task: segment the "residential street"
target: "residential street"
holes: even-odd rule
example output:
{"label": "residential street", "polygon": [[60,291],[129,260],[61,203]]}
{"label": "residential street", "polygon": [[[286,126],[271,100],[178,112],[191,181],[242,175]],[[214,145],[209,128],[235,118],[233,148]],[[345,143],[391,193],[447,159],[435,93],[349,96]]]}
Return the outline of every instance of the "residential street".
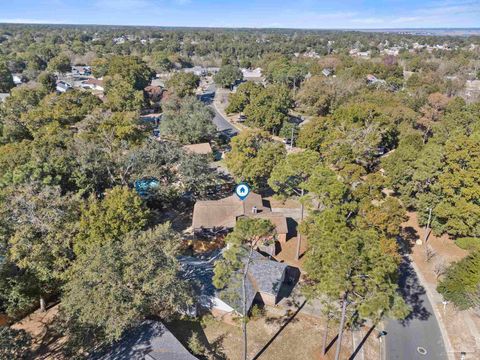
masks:
{"label": "residential street", "polygon": [[232,137],[238,134],[238,130],[229,122],[225,119],[223,117],[215,108],[213,104],[213,100],[216,92],[216,88],[215,84],[210,84],[207,89],[203,94],[199,96],[199,99],[210,106],[211,109],[215,112],[215,116],[213,119],[213,121],[217,127],[217,131],[221,132],[230,137]]}
{"label": "residential street", "polygon": [[[439,326],[433,312],[432,306],[428,299],[424,288],[419,282],[419,280],[414,270],[410,264],[408,258],[405,258],[400,268],[401,277],[399,284],[403,295],[408,304],[413,308],[412,314],[406,319],[402,321],[391,320],[386,322],[386,326],[385,330],[387,334],[385,338],[387,360],[423,360],[427,359],[436,360],[446,360],[447,356]],[[424,356],[420,353],[418,348],[424,348],[427,352]]]}

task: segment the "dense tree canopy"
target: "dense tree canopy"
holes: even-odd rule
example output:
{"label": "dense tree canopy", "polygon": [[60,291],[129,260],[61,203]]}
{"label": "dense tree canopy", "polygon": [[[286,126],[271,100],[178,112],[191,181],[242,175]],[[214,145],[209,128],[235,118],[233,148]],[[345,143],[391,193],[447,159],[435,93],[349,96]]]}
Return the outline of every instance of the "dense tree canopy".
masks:
{"label": "dense tree canopy", "polygon": [[183,99],[175,100],[165,106],[165,109],[160,127],[161,135],[166,137],[175,139],[183,144],[191,144],[205,142],[211,140],[216,132],[216,128],[212,121],[214,114],[212,110],[193,97],[188,97]]}
{"label": "dense tree canopy", "polygon": [[244,181],[255,187],[260,187],[266,185],[269,177],[275,165],[285,157],[286,152],[283,144],[273,141],[267,132],[251,130],[246,131],[235,137],[232,141],[232,150],[228,154],[226,158],[226,164],[228,168],[232,173],[236,179]]}
{"label": "dense tree canopy", "polygon": [[234,85],[238,81],[243,79],[243,75],[239,68],[233,65],[225,65],[220,68],[219,72],[215,75],[214,79],[217,84],[223,87],[228,88]]}
{"label": "dense tree canopy", "polygon": [[165,84],[167,89],[180,97],[184,97],[190,95],[194,95],[197,88],[200,82],[200,78],[196,75],[192,73],[178,72],[173,74],[169,80]]}
{"label": "dense tree canopy", "polygon": [[13,78],[6,64],[4,63],[0,63],[0,92],[2,93],[6,93],[10,91],[15,85],[13,81]]}

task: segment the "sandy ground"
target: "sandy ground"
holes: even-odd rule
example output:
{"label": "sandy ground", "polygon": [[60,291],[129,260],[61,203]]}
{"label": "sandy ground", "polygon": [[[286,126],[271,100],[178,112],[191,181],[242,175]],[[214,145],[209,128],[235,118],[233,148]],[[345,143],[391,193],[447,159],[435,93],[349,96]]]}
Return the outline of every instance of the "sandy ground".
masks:
{"label": "sandy ground", "polygon": [[[335,351],[336,344],[332,344],[326,356],[322,358],[322,344],[325,326],[322,320],[298,314],[288,323],[293,314],[284,314],[276,308],[270,308],[263,317],[249,321],[247,330],[248,336],[248,359],[277,360],[308,360],[333,359]],[[211,318],[203,323],[203,328],[190,322],[177,321],[170,324],[169,329],[185,344],[192,333],[192,329],[198,333],[201,340],[215,352],[217,359],[240,360],[242,356],[243,343],[240,325],[231,325]],[[375,359],[379,357],[379,344],[373,333],[366,340],[363,348],[365,353],[360,352],[356,359]],[[342,359],[348,359],[354,352],[351,333],[346,331],[342,344]],[[336,326],[329,331],[328,342],[332,341],[336,335]],[[368,330],[363,328],[356,336],[357,340],[361,340]]]}
{"label": "sandy ground", "polygon": [[27,332],[32,336],[33,342],[32,346],[33,358],[37,360],[41,360],[45,359],[54,360],[64,359],[64,357],[60,355],[60,351],[66,340],[65,336],[61,338],[52,335],[50,326],[58,313],[58,305],[52,307],[45,312],[36,311],[13,325],[12,328],[25,330]]}
{"label": "sandy ground", "polygon": [[[426,243],[434,250],[435,255],[427,262],[424,245],[412,245],[412,251],[411,256],[421,273],[433,295],[434,300],[432,304],[438,311],[440,318],[446,329],[451,345],[456,357],[460,358],[460,352],[466,352],[466,359],[476,359],[480,358],[480,317],[473,311],[460,311],[455,308],[453,304],[448,304],[444,305],[442,296],[435,291],[436,287],[441,276],[437,276],[436,269],[445,266],[466,256],[468,252],[458,247],[447,235],[437,236],[430,234]],[[408,213],[409,219],[403,225],[404,228],[411,236],[412,241],[419,238],[424,240],[424,229],[419,226],[416,213]]]}

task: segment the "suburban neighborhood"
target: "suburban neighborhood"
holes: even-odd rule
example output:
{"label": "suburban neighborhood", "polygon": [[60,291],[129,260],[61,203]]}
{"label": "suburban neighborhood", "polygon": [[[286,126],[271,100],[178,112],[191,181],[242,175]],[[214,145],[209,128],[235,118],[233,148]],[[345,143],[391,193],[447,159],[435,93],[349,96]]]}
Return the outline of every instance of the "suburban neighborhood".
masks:
{"label": "suburban neighborhood", "polygon": [[[0,20],[0,318],[0,360],[20,359],[279,360],[302,359],[463,360],[480,358],[480,36],[477,17],[465,23],[385,29],[390,14],[352,21],[341,5],[336,5],[346,25],[304,27],[302,18],[285,5],[275,4],[297,21],[294,26],[200,25],[134,26],[123,18],[109,25]],[[129,9],[134,22],[153,11],[153,0],[90,5],[97,11],[110,11],[113,21]],[[164,3],[172,14],[206,13],[195,2]],[[437,15],[452,12],[456,21],[460,10],[446,4],[435,8]],[[477,4],[465,4],[467,16],[480,10]],[[218,4],[217,10],[230,19],[227,4]],[[86,3],[76,14],[94,14]],[[7,5],[8,17],[18,13],[14,5]],[[59,12],[66,10],[69,1],[58,1]],[[244,16],[235,0],[230,6]],[[264,8],[249,5],[261,15]]]}

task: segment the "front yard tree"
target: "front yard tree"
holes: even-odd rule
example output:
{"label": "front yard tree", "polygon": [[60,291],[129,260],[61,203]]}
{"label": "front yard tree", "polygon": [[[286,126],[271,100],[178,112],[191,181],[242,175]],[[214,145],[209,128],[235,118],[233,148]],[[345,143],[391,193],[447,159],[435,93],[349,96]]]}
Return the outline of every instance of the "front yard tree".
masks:
{"label": "front yard tree", "polygon": [[153,70],[149,68],[143,60],[136,56],[114,56],[106,61],[105,67],[106,75],[113,77],[116,75],[120,78],[126,81],[136,89],[142,91],[150,82],[150,81],[155,75]]}
{"label": "front yard tree", "polygon": [[170,91],[180,97],[186,97],[184,96],[194,95],[196,90],[200,83],[200,78],[196,75],[192,73],[178,72],[173,74],[171,78],[165,84],[168,91]]}
{"label": "front yard tree", "polygon": [[40,73],[37,79],[37,80],[48,93],[54,92],[56,89],[56,79],[55,75],[47,71],[43,71],[45,72]]}
{"label": "front yard tree", "polygon": [[284,145],[278,142],[273,141],[269,134],[263,131],[253,130],[249,130],[241,133],[232,139],[232,150],[227,154],[226,161],[227,166],[237,180],[245,181],[255,187],[265,186],[275,165],[285,157],[286,153]]}
{"label": "front yard tree", "polygon": [[221,67],[219,71],[214,78],[215,83],[225,88],[230,88],[238,81],[243,79],[243,75],[239,68],[233,65],[229,64]]}
{"label": "front yard tree", "polygon": [[39,294],[41,311],[45,311],[45,296],[58,293],[65,272],[73,258],[73,253],[71,245],[75,231],[75,227],[78,216],[77,208],[79,202],[71,195],[61,196],[61,190],[57,187],[43,187],[39,184],[33,183],[6,189],[5,194],[5,206],[0,208],[0,214],[5,220],[5,226],[0,225],[0,234],[6,234],[8,250],[7,259],[20,269],[36,279]]}
{"label": "front yard tree", "polygon": [[89,248],[77,258],[68,274],[68,281],[64,288],[64,294],[62,298],[62,308],[68,319],[82,326],[97,329],[109,342],[119,339],[123,332],[148,316],[168,317],[182,309],[186,310],[192,303],[188,287],[179,275],[179,265],[176,259],[180,242],[178,235],[171,229],[170,224],[166,223],[147,231],[135,231],[120,235],[111,241]]}
{"label": "front yard tree", "polygon": [[70,71],[71,71],[71,65],[69,57],[65,54],[60,54],[48,61],[48,70],[54,72],[56,72],[64,74]]}
{"label": "front yard tree", "polygon": [[461,310],[467,309],[473,307],[478,309],[480,306],[480,252],[476,251],[465,258],[451,265],[448,269],[443,280],[439,284],[437,289],[447,301],[451,301]]}
{"label": "front yard tree", "polygon": [[220,289],[224,288],[229,284],[236,281],[235,277],[240,275],[242,290],[242,312],[243,352],[243,359],[247,360],[247,326],[248,310],[246,306],[246,282],[249,268],[255,248],[263,241],[274,233],[274,227],[269,220],[259,219],[242,218],[237,221],[234,231],[225,238],[228,246],[223,253],[223,259],[215,264],[214,286]]}
{"label": "front yard tree", "polygon": [[293,105],[293,101],[290,94],[290,91],[287,87],[279,85],[270,85],[265,88],[255,96],[251,98],[250,103],[245,107],[244,112],[247,118],[247,124],[250,126],[260,128],[271,132],[277,134],[282,126],[289,118],[288,112]]}
{"label": "front yard tree", "polygon": [[[306,182],[313,173],[315,169],[320,163],[320,155],[316,152],[310,150],[306,150],[303,152],[290,154],[278,163],[273,169],[268,182],[271,188],[276,192],[286,197],[294,195],[300,197],[301,207],[301,221],[303,221],[304,207],[304,201],[303,197],[305,193]],[[300,232],[297,236],[297,246],[296,257],[298,260],[300,256],[301,238]]]}
{"label": "front yard tree", "polygon": [[78,229],[74,244],[74,250],[77,257],[87,252],[91,249],[95,249],[101,246],[118,240],[130,232],[143,230],[146,226],[150,217],[150,212],[143,203],[142,199],[132,190],[126,187],[121,187],[117,186],[107,192],[103,200],[97,199],[93,194],[82,208]]}
{"label": "front yard tree", "polygon": [[160,126],[160,132],[163,137],[172,138],[183,144],[193,144],[203,142],[207,142],[213,138],[216,132],[216,128],[212,121],[214,114],[212,110],[193,97],[188,97],[178,100],[177,106],[166,106]]}
{"label": "front yard tree", "polygon": [[264,89],[263,85],[256,83],[252,81],[246,81],[238,86],[237,91],[229,94],[229,103],[226,109],[225,109],[227,113],[238,113],[243,111],[244,109],[251,101],[254,98]]}
{"label": "front yard tree", "polygon": [[127,80],[120,77],[120,75],[116,75],[112,77],[106,77],[105,80],[106,106],[113,111],[139,111],[145,104],[144,93],[140,90],[136,90],[132,83]]}
{"label": "front yard tree", "polygon": [[305,269],[308,275],[308,281],[305,286],[304,291],[308,298],[328,299],[332,304],[336,304],[337,312],[340,312],[340,325],[335,359],[339,360],[343,332],[346,323],[357,323],[369,318],[376,324],[384,315],[399,318],[405,317],[408,312],[408,308],[401,296],[397,292],[397,271],[401,259],[398,253],[384,252],[383,248],[394,246],[394,240],[388,240],[384,238],[374,229],[358,229],[348,222],[344,213],[337,208],[323,210],[303,224],[303,231],[309,239],[309,248],[306,254]]}

